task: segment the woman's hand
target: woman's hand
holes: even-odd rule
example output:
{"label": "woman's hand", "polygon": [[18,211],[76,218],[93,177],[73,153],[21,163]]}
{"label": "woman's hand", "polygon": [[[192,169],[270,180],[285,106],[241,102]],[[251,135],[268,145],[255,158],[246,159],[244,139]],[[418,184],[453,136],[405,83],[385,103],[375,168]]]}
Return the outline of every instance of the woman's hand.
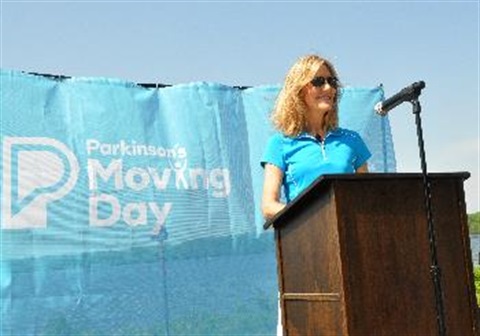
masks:
{"label": "woman's hand", "polygon": [[369,164],[365,163],[363,165],[358,168],[357,167],[356,173],[368,173],[368,165]]}

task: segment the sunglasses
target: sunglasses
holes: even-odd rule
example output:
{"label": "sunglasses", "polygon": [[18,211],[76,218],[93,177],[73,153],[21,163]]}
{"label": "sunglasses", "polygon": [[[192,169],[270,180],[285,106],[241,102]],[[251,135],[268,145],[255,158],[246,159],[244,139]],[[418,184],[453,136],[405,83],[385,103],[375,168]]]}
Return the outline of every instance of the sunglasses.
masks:
{"label": "sunglasses", "polygon": [[339,84],[339,82],[337,78],[335,77],[325,77],[319,76],[314,78],[309,82],[315,87],[321,87],[325,85],[327,83],[333,88],[338,88]]}

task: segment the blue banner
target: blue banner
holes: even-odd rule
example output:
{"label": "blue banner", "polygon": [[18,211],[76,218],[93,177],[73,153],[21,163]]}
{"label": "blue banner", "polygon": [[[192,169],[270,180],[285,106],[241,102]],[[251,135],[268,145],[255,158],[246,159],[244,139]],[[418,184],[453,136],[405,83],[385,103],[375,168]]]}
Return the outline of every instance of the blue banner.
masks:
{"label": "blue banner", "polygon": [[[259,210],[263,173],[259,164],[267,138],[272,134],[269,114],[279,90],[278,86],[255,87],[243,90],[215,83],[198,82],[151,90],[129,82],[100,78],[78,78],[58,79],[1,70],[1,274],[2,334],[148,335],[201,334],[275,334],[277,314],[277,283],[273,234],[262,230],[263,220]],[[372,107],[384,97],[382,87],[370,88],[343,88],[340,109],[340,125],[360,132],[373,154],[369,164],[371,171],[395,171],[395,158],[388,119],[375,115]]]}

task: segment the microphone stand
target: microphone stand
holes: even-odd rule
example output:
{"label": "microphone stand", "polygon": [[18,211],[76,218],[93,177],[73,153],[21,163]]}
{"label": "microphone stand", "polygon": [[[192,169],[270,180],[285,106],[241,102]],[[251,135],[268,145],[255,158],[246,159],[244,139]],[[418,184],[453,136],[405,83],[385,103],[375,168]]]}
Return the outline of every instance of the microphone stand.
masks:
{"label": "microphone stand", "polygon": [[416,125],[422,172],[424,189],[424,194],[428,227],[429,246],[431,263],[430,270],[434,286],[434,290],[436,303],[437,323],[440,336],[445,336],[446,334],[445,318],[442,287],[441,282],[441,271],[438,263],[437,256],[435,230],[432,213],[431,194],[431,185],[427,173],[427,169],[424,146],[423,135],[420,116],[421,106],[418,99],[421,89],[419,89],[414,91],[410,100],[412,104],[412,111],[415,116]]}

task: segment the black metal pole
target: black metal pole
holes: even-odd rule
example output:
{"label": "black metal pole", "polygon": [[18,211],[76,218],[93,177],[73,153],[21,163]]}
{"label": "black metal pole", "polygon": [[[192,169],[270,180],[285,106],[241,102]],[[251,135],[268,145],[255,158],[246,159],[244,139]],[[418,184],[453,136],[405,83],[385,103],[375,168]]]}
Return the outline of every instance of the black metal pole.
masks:
{"label": "black metal pole", "polygon": [[431,185],[428,177],[426,160],[424,147],[423,134],[420,115],[421,107],[417,97],[411,100],[413,107],[413,112],[415,116],[417,131],[419,149],[420,153],[421,167],[423,179],[425,204],[427,219],[430,254],[431,262],[430,271],[434,285],[435,299],[436,303],[437,323],[440,336],[445,336],[446,332],[444,306],[443,301],[444,301],[441,280],[441,270],[438,264],[436,245],[436,241],[435,230],[432,213],[431,194]]}
{"label": "black metal pole", "polygon": [[164,239],[162,239],[160,243],[161,249],[162,267],[163,289],[163,296],[165,311],[165,322],[166,320],[165,327],[166,327],[165,331],[165,335],[168,336],[170,335],[170,325],[169,308],[169,304],[168,300],[169,300],[168,294],[167,277],[166,261],[165,250]]}
{"label": "black metal pole", "polygon": [[164,336],[170,336],[170,328],[169,305],[168,289],[167,276],[168,276],[166,263],[167,261],[165,247],[165,241],[167,238],[168,234],[165,226],[161,226],[158,230],[158,232],[156,232],[152,235],[152,239],[156,240],[159,244],[158,255],[157,255],[161,262],[161,278],[162,282],[164,309],[165,323],[165,327]]}

